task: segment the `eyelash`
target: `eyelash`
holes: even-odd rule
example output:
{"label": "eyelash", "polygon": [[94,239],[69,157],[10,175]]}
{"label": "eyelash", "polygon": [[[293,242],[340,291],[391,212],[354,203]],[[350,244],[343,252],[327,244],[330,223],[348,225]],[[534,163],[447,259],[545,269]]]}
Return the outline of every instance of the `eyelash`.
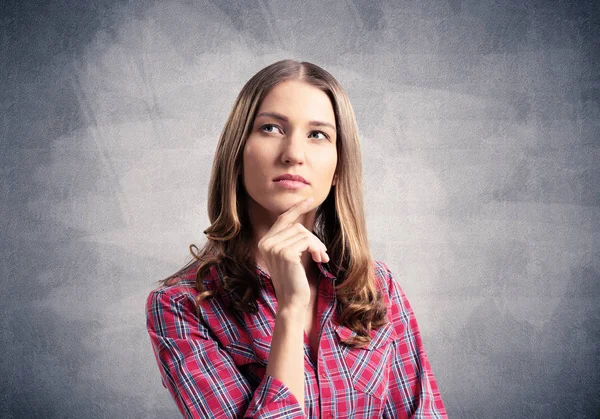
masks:
{"label": "eyelash", "polygon": [[[260,130],[264,130],[263,129],[268,126],[278,128],[279,130],[279,127],[277,125],[273,124],[266,124],[262,126],[261,126]],[[313,133],[315,132],[323,134],[327,140],[329,140],[329,136],[325,133],[323,131],[316,130],[310,132]]]}

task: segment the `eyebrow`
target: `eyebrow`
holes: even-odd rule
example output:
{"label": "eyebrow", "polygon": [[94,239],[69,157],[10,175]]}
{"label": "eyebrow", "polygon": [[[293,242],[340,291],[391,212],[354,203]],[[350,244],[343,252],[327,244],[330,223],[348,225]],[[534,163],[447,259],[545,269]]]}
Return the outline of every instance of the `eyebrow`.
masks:
{"label": "eyebrow", "polygon": [[[261,112],[256,116],[256,120],[257,119],[262,116],[269,116],[282,121],[285,122],[289,122],[289,119],[285,116],[275,112]],[[309,121],[309,125],[312,126],[318,126],[329,127],[335,131],[333,132],[337,132],[335,126],[330,123],[321,121],[316,121],[312,120],[314,121]]]}

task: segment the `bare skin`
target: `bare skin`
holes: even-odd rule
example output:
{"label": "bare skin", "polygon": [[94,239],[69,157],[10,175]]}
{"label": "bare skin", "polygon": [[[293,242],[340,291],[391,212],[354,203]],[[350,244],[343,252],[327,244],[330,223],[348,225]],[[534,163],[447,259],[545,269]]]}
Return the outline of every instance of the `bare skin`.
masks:
{"label": "bare skin", "polygon": [[307,311],[311,298],[311,291],[300,256],[305,250],[317,261],[329,261],[324,244],[313,233],[308,231],[302,224],[294,222],[302,213],[309,210],[312,197],[297,204],[280,216],[271,229],[259,242],[259,251],[263,255],[269,269],[278,301],[276,321],[266,373],[286,383],[303,408],[304,404],[304,386],[303,333],[306,322]]}
{"label": "bare skin", "polygon": [[[316,262],[328,262],[325,245],[312,233],[317,208],[328,196],[332,186],[336,184],[337,151],[336,147],[337,135],[334,110],[330,100],[326,93],[304,82],[295,80],[279,83],[265,97],[258,111],[243,151],[243,176],[245,189],[248,193],[248,211],[254,234],[256,262],[270,275],[278,301],[275,325],[266,374],[278,379],[288,386],[304,409],[304,334],[306,331],[314,356],[318,348],[318,330],[314,326],[317,320],[315,313],[319,272]],[[303,176],[309,184],[299,189],[288,189],[275,182],[275,178],[283,174],[291,174]],[[311,203],[306,198],[314,198]]]}

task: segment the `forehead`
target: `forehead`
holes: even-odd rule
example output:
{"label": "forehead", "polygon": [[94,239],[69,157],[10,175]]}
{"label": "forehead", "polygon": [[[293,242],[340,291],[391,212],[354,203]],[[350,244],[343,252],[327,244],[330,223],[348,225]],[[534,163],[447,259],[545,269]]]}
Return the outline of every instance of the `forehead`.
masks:
{"label": "forehead", "polygon": [[335,116],[332,104],[327,94],[321,90],[305,82],[294,80],[279,83],[266,95],[262,102],[258,112],[276,112],[284,115],[293,120],[319,120],[324,122],[328,122],[335,126]]}

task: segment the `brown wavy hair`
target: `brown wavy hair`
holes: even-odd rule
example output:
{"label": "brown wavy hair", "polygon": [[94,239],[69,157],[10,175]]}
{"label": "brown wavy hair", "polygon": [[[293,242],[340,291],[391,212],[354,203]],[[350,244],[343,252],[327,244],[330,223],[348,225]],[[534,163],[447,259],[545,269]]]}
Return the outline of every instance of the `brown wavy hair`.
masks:
{"label": "brown wavy hair", "polygon": [[326,245],[330,259],[328,265],[336,279],[337,310],[341,323],[355,332],[356,336],[346,343],[357,348],[370,343],[370,331],[378,328],[386,323],[386,306],[377,290],[373,258],[370,253],[364,214],[362,164],[357,125],[352,107],[345,91],[331,74],[315,64],[287,59],[276,62],[260,70],[244,85],[233,106],[220,137],[213,162],[208,195],[208,214],[211,225],[204,231],[207,241],[200,251],[193,243],[189,248],[193,259],[177,273],[158,282],[167,286],[182,271],[197,261],[196,286],[199,291],[197,303],[212,296],[214,292],[205,288],[202,280],[212,266],[218,266],[222,275],[222,285],[237,310],[256,313],[260,282],[256,268],[255,252],[252,239],[252,226],[249,220],[247,205],[247,194],[242,181],[243,150],[258,110],[263,100],[273,87],[286,80],[300,80],[318,88],[327,94],[333,105],[337,130],[337,183],[331,187],[330,193],[316,211],[313,233]]}

